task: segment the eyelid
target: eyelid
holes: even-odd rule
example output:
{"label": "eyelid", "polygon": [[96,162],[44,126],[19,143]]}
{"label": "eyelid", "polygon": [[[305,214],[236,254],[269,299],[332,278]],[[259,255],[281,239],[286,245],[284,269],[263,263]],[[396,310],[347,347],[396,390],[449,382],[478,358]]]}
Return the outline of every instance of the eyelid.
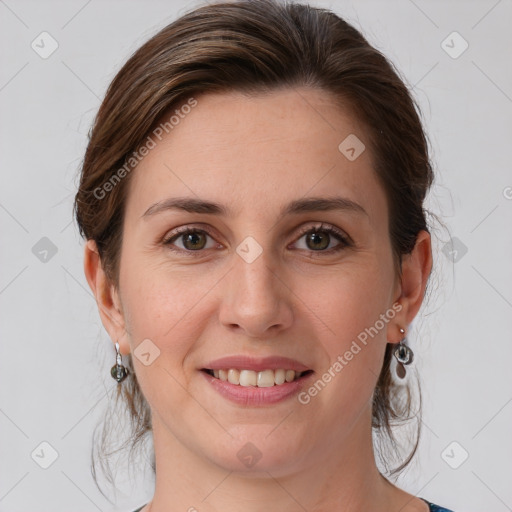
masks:
{"label": "eyelid", "polygon": [[[340,229],[330,224],[323,222],[319,222],[314,225],[304,226],[300,229],[299,234],[299,238],[308,233],[312,231],[325,231],[340,238],[345,245],[350,245],[353,243],[352,240],[348,234]],[[317,252],[327,252],[325,251],[314,251]]]}
{"label": "eyelid", "polygon": [[[190,232],[203,232],[210,236],[213,240],[215,237],[213,231],[208,225],[202,224],[188,224],[174,229],[170,234],[166,234],[163,239],[162,242],[163,245],[171,246],[171,240],[178,239],[181,235],[186,234]],[[205,251],[186,251],[182,249],[178,248],[173,248],[170,250],[175,250],[176,252],[187,253],[200,252]]]}

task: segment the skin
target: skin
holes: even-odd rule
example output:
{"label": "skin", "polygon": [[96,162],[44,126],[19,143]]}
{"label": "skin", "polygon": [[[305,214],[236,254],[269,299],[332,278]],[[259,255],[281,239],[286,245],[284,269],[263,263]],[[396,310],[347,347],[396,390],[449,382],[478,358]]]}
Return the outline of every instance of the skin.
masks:
{"label": "skin", "polygon": [[[152,412],[157,473],[154,499],[143,512],[181,510],[262,512],[273,509],[285,512],[341,510],[428,511],[426,503],[392,485],[377,471],[371,436],[371,402],[387,343],[398,343],[421,306],[432,263],[430,234],[421,231],[412,254],[403,257],[401,278],[394,272],[385,193],[373,171],[370,146],[354,161],[349,161],[337,147],[351,133],[367,141],[364,127],[325,92],[302,87],[248,97],[238,92],[195,96],[199,104],[143,159],[131,177],[125,215],[118,288],[105,277],[94,241],[88,241],[85,248],[85,274],[96,297],[102,321],[112,340],[119,342],[122,354],[130,354],[147,337],[160,349],[160,355],[148,367],[133,357],[137,378]],[[305,406],[295,398],[261,408],[235,405],[214,391],[199,371],[211,359],[233,354],[280,355],[298,359],[321,376],[361,333],[395,304],[402,308],[343,369]],[[277,221],[279,210],[293,199],[343,196],[361,205],[368,215],[345,211],[300,212]],[[142,218],[149,206],[168,198],[182,196],[219,202],[232,209],[233,216],[168,210]],[[329,245],[317,247],[298,229],[318,226],[319,221],[339,229],[353,240],[349,246],[326,234]],[[162,241],[181,225],[212,230],[197,242],[200,250],[192,251],[183,236],[174,239],[175,253]],[[250,264],[236,253],[236,248],[248,235],[254,238],[264,251]],[[253,467],[245,467],[236,454],[249,441],[263,456]],[[325,253],[334,246],[342,247],[339,252]]]}

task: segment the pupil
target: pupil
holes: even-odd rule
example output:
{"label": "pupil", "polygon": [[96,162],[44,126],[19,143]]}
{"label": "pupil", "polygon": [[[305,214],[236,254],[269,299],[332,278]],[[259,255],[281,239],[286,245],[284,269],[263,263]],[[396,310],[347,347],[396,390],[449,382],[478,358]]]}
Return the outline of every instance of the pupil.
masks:
{"label": "pupil", "polygon": [[196,238],[201,236],[200,235],[199,233],[189,233],[186,237],[185,245],[187,245],[190,241],[192,245],[192,247],[188,247],[192,249],[197,249],[197,245],[198,239]]}
{"label": "pupil", "polygon": [[[324,235],[320,234],[319,236],[318,232],[314,232],[310,235],[309,239],[313,241],[314,244],[320,243],[322,246],[318,247],[318,246],[315,248],[320,248],[324,248],[328,246],[328,242],[326,245],[325,242],[327,241],[328,237]],[[323,238],[324,244],[322,244],[321,243],[322,242],[322,238]]]}

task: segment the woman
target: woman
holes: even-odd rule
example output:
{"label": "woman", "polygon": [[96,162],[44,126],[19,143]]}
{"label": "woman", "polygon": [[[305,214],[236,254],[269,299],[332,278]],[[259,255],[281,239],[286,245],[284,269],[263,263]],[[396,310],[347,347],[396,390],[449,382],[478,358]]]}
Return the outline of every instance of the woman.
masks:
{"label": "woman", "polygon": [[[392,436],[392,421],[411,415],[410,373],[413,354],[406,342],[408,327],[421,307],[432,266],[431,241],[422,204],[433,179],[425,135],[413,100],[391,65],[358,31],[331,12],[295,3],[243,0],[200,7],[164,28],[129,59],[110,85],[90,135],[75,205],[80,231],[86,239],[84,268],[103,322],[118,352],[112,372],[133,419],[135,443],[151,432],[154,447],[155,491],[152,501],[140,508],[141,512],[239,510],[439,511],[444,509],[393,486],[377,467],[371,430]],[[413,451],[395,472],[411,460]]]}

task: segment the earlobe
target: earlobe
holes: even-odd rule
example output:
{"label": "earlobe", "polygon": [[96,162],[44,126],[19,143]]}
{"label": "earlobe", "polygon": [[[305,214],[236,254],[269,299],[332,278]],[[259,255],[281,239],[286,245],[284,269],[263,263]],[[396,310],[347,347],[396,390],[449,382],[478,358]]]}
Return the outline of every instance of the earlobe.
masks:
{"label": "earlobe", "polygon": [[113,342],[119,341],[122,353],[129,353],[129,348],[124,339],[126,332],[123,313],[120,306],[118,294],[114,286],[107,277],[104,271],[95,240],[87,240],[84,250],[84,271],[86,278],[96,300],[100,316],[103,324]]}

